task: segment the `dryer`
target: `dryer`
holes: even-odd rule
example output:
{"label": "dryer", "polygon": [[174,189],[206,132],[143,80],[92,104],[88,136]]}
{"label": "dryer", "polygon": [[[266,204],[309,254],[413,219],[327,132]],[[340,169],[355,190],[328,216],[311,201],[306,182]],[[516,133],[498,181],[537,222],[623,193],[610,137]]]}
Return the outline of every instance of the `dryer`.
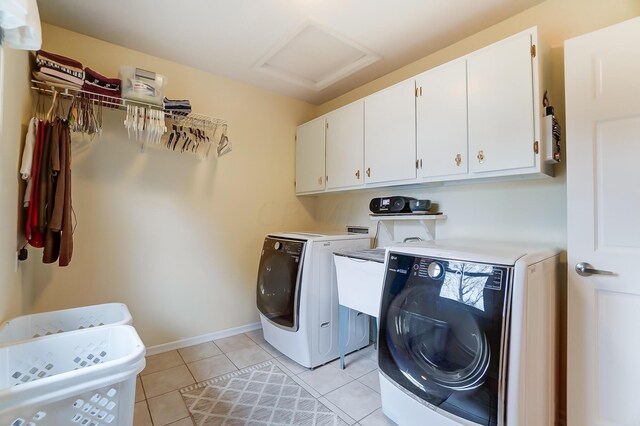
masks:
{"label": "dryer", "polygon": [[[264,241],[258,270],[256,298],[265,340],[285,355],[304,367],[311,368],[321,365],[339,357],[339,342],[338,338],[339,324],[339,307],[333,251],[351,249],[355,250],[370,248],[370,236],[361,234],[295,233],[294,232],[268,234]],[[347,331],[347,353],[369,345],[369,329],[366,315],[350,310]]]}
{"label": "dryer", "polygon": [[400,425],[427,424],[431,426],[480,425],[509,425],[518,426],[555,424],[556,366],[556,288],[559,265],[558,251],[553,249],[527,248],[497,243],[441,240],[396,246],[387,250],[379,327],[379,364],[383,413]]}

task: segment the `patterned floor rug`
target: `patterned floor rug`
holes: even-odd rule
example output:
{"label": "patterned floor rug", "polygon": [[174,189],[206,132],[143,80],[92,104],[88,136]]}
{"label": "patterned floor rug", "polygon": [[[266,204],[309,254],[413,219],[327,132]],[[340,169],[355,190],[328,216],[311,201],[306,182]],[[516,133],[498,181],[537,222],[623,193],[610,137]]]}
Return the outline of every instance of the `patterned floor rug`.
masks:
{"label": "patterned floor rug", "polygon": [[262,364],[181,389],[181,394],[197,426],[235,426],[246,425],[255,426],[278,425],[321,426],[348,425],[343,420],[294,381],[272,362]]}

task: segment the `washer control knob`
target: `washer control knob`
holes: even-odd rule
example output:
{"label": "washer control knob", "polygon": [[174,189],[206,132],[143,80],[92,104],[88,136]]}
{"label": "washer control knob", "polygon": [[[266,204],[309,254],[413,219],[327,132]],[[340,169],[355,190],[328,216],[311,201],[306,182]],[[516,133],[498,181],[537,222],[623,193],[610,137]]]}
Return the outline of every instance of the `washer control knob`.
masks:
{"label": "washer control knob", "polygon": [[281,242],[277,241],[274,244],[274,248],[275,250],[279,250],[280,249],[282,245]]}
{"label": "washer control knob", "polygon": [[443,270],[442,265],[436,262],[433,262],[428,265],[427,269],[427,273],[429,277],[435,279],[439,278],[442,274]]}

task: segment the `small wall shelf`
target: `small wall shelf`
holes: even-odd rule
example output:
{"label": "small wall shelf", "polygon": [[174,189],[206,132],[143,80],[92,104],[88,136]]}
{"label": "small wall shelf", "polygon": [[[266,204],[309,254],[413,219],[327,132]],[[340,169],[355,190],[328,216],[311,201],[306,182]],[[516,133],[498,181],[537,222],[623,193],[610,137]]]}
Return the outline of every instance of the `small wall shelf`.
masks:
{"label": "small wall shelf", "polygon": [[435,241],[436,231],[436,223],[440,220],[446,220],[447,216],[442,214],[440,215],[426,215],[407,214],[403,215],[370,215],[370,219],[376,221],[380,221],[392,240],[394,240],[394,221],[419,221],[426,233],[428,238]]}

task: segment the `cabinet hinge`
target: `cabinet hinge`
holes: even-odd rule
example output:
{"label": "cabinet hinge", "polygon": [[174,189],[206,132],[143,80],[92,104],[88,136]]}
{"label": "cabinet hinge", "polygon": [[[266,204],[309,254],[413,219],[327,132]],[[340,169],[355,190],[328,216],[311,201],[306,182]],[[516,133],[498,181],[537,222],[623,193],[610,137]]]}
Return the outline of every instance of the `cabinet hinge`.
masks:
{"label": "cabinet hinge", "polygon": [[539,153],[539,143],[538,141],[534,141],[533,147],[534,149],[534,153],[537,154]]}
{"label": "cabinet hinge", "polygon": [[534,45],[531,45],[531,57],[534,58],[536,57],[536,45],[532,44]]}

